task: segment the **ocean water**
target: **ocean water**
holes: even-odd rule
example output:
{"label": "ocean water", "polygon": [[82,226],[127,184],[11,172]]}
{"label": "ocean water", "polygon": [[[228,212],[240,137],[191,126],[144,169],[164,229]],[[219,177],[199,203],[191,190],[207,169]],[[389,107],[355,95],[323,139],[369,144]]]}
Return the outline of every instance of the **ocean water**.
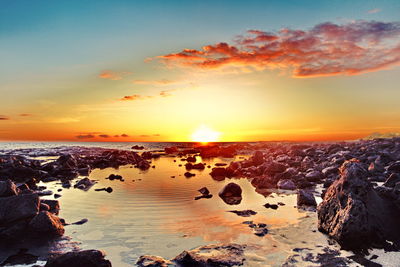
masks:
{"label": "ocean water", "polygon": [[[289,256],[294,255],[293,248],[308,247],[310,252],[319,252],[322,246],[329,246],[325,236],[317,231],[316,213],[296,209],[296,195],[294,191],[282,191],[276,190],[257,192],[248,179],[244,178],[226,179],[222,181],[213,180],[209,174],[211,169],[190,171],[197,175],[188,179],[183,175],[186,171],[180,157],[164,156],[151,161],[155,168],[143,171],[129,165],[118,168],[94,169],[88,178],[96,180],[97,184],[87,191],[73,188],[63,190],[59,182],[40,183],[54,192],[63,195],[59,199],[61,207],[60,216],[70,223],[88,218],[88,222],[82,225],[70,225],[65,227],[66,231],[63,239],[50,245],[36,246],[29,250],[33,255],[46,256],[48,252],[61,251],[69,251],[75,249],[97,249],[104,250],[114,266],[133,266],[139,256],[146,254],[157,255],[170,259],[183,251],[207,244],[228,243],[235,243],[251,245],[245,266],[281,266]],[[171,145],[189,147],[191,143],[29,143],[0,143],[0,153],[9,153],[11,149],[19,149],[19,153],[42,150],[51,150],[57,147],[81,146],[126,149],[130,149],[132,145],[142,145],[148,150],[159,150]],[[227,205],[217,194],[229,182],[234,182],[240,185],[243,191],[243,201],[238,205]],[[267,224],[269,232],[265,237],[256,236],[252,228],[242,222],[250,220],[254,222]],[[235,159],[223,158],[203,159],[197,155],[197,161],[213,166],[217,163],[229,163],[233,160],[242,160],[250,155],[238,155]],[[210,199],[193,200],[199,194],[198,189],[206,186],[214,196]],[[241,217],[228,211],[252,209],[258,213],[250,217]],[[20,247],[9,247],[0,252],[0,260],[17,252]],[[286,203],[276,210],[268,209],[263,206],[267,202],[273,204],[280,202]],[[125,181],[104,179],[111,174],[123,175]],[[98,192],[93,189],[109,186],[113,188],[112,194],[102,191]],[[48,157],[47,160],[54,160],[56,157]],[[44,198],[53,199],[53,195]],[[39,159],[46,160],[46,156]]]}

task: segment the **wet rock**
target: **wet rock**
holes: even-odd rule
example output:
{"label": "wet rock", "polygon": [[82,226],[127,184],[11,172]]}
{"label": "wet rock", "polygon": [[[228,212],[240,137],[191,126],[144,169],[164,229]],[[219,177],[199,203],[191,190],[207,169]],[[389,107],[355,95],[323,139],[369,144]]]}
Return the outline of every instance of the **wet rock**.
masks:
{"label": "wet rock", "polygon": [[276,182],[272,177],[268,176],[262,176],[254,178],[251,182],[252,184],[252,185],[258,189],[266,189],[275,188],[276,186]]}
{"label": "wet rock", "polygon": [[240,186],[235,183],[230,183],[224,186],[224,187],[219,193],[220,198],[227,204],[231,205],[235,205],[240,204],[240,203],[242,199],[242,190]]}
{"label": "wet rock", "polygon": [[222,266],[227,267],[239,265],[243,264],[245,260],[244,253],[245,245],[231,244],[223,244],[219,245],[208,245],[191,250],[182,252],[182,253],[174,258],[173,261],[183,266]]}
{"label": "wet rock", "polygon": [[274,161],[270,161],[272,162],[267,162],[262,165],[262,166],[264,170],[264,174],[269,175],[273,175],[275,174],[284,172],[286,170],[287,166],[281,163]]}
{"label": "wet rock", "polygon": [[26,265],[36,263],[38,256],[28,253],[26,252],[29,250],[25,249],[20,249],[20,250],[17,254],[9,256],[8,258],[1,263],[0,262],[0,266],[9,266],[22,265]]}
{"label": "wet rock", "polygon": [[141,156],[142,158],[148,160],[152,159],[153,157],[153,153],[152,153],[148,151],[144,152],[141,154]]}
{"label": "wet rock", "polygon": [[105,179],[109,179],[111,181],[115,180],[119,180],[122,181],[123,179],[123,177],[121,175],[111,174]]}
{"label": "wet rock", "polygon": [[387,171],[396,173],[400,173],[400,161],[398,161],[393,163],[392,163],[388,166]]}
{"label": "wet rock", "polygon": [[185,168],[188,170],[195,169],[201,170],[205,169],[205,165],[202,163],[193,164],[189,162],[185,164]]}
{"label": "wet rock", "polygon": [[131,147],[131,149],[138,150],[143,150],[144,148],[144,146],[136,145],[135,145]]}
{"label": "wet rock", "polygon": [[191,173],[189,172],[185,172],[184,175],[186,178],[190,178],[196,175],[196,174]]}
{"label": "wet rock", "polygon": [[278,205],[277,204],[273,204],[268,203],[264,204],[264,206],[265,208],[276,209],[274,210],[278,209]]}
{"label": "wet rock", "polygon": [[215,167],[217,168],[212,168],[212,170],[210,174],[213,178],[214,179],[219,181],[224,180],[227,175],[227,172],[225,168],[221,167]]}
{"label": "wet rock", "polygon": [[258,213],[252,210],[230,210],[232,211],[227,211],[233,213],[234,213],[239,216],[244,217],[249,217],[253,215],[255,215]]}
{"label": "wet rock", "polygon": [[80,225],[84,224],[88,222],[88,219],[84,218],[85,219],[82,219],[76,222],[72,223],[74,225]]}
{"label": "wet rock", "polygon": [[50,206],[46,204],[42,203],[40,203],[40,205],[39,210],[42,211],[49,211],[50,210]]}
{"label": "wet rock", "polygon": [[178,148],[176,147],[167,147],[164,149],[165,153],[170,154],[178,152]]}
{"label": "wet rock", "polygon": [[113,191],[114,190],[110,187],[106,187],[108,188],[103,188],[95,189],[95,191],[105,191],[109,193],[112,193]]}
{"label": "wet rock", "polygon": [[60,209],[59,201],[57,200],[50,200],[46,199],[42,199],[41,198],[40,203],[48,205],[50,209],[48,210],[51,212],[55,214],[58,214]]}
{"label": "wet rock", "polygon": [[315,198],[312,193],[312,192],[301,189],[300,189],[297,194],[297,206],[301,207],[302,206],[307,206],[316,207],[317,205]]}
{"label": "wet rock", "polygon": [[74,266],[78,267],[82,266],[87,267],[112,267],[111,262],[105,259],[105,253],[101,251],[97,250],[83,250],[85,251],[73,252],[69,252],[64,254],[51,257],[46,264],[45,267],[70,267]]}
{"label": "wet rock", "polygon": [[170,261],[158,256],[146,255],[144,255],[140,257],[136,263],[138,267],[166,267],[175,266],[175,264],[174,264]]}
{"label": "wet rock", "polygon": [[340,169],[340,179],[336,180],[328,189],[324,197],[323,201],[318,207],[318,227],[320,231],[327,234],[338,242],[344,249],[359,250],[372,246],[381,247],[386,244],[386,240],[390,240],[396,243],[400,240],[400,232],[398,226],[400,222],[400,212],[389,200],[378,195],[371,184],[367,179],[368,173],[363,164],[355,160],[351,160],[344,163]]}
{"label": "wet rock", "polygon": [[97,181],[91,180],[90,179],[86,177],[87,178],[84,178],[78,181],[74,186],[74,188],[76,188],[86,191],[90,189],[96,182]]}
{"label": "wet rock", "polygon": [[228,164],[226,163],[215,163],[215,166],[220,167],[226,166]]}
{"label": "wet rock", "polygon": [[204,187],[198,190],[202,195],[201,196],[197,196],[196,195],[195,200],[198,200],[204,198],[212,198],[213,195],[211,194],[210,193],[208,189],[209,188]]}
{"label": "wet rock", "polygon": [[254,165],[258,166],[259,165],[263,164],[264,160],[264,154],[260,151],[256,151],[252,157],[251,159]]}
{"label": "wet rock", "polygon": [[17,188],[15,184],[10,180],[5,180],[7,181],[0,181],[0,197],[6,197],[13,196],[18,194],[17,192]]}
{"label": "wet rock", "polygon": [[326,176],[334,175],[338,174],[339,170],[337,166],[329,166],[331,167],[327,167],[322,170],[323,175]]}
{"label": "wet rock", "polygon": [[188,157],[186,159],[187,162],[191,162],[192,163],[196,162],[196,157],[192,156]]}
{"label": "wet rock", "polygon": [[323,174],[319,171],[311,171],[307,173],[306,173],[305,177],[307,181],[313,182],[317,182],[321,180],[323,178]]}
{"label": "wet rock", "polygon": [[26,194],[1,198],[0,199],[0,225],[7,224],[16,221],[31,218],[35,216],[39,211],[39,198],[37,194]]}
{"label": "wet rock", "polygon": [[30,221],[29,226],[33,231],[38,233],[52,235],[58,236],[62,236],[64,233],[64,229],[63,225],[60,220],[57,216],[49,212],[45,211],[41,211]]}
{"label": "wet rock", "polygon": [[296,188],[296,187],[295,183],[291,180],[280,180],[277,185],[277,186],[279,189],[288,190],[295,190]]}

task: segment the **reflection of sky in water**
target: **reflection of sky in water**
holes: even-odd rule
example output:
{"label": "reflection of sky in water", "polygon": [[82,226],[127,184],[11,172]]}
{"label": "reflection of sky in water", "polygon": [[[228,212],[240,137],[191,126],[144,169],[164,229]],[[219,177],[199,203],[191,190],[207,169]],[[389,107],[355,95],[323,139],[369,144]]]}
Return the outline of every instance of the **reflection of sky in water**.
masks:
{"label": "reflection of sky in water", "polygon": [[[85,218],[89,219],[88,223],[81,225],[71,225],[66,227],[66,234],[74,241],[80,241],[83,249],[101,249],[106,251],[109,258],[115,266],[128,266],[136,261],[139,256],[145,254],[159,255],[168,258],[172,258],[184,250],[211,243],[232,242],[254,244],[262,247],[262,252],[249,255],[255,262],[276,263],[284,261],[291,249],[282,238],[278,241],[275,237],[281,228],[298,223],[309,213],[300,213],[296,208],[296,195],[280,195],[273,193],[266,198],[257,192],[247,179],[229,179],[219,182],[213,180],[209,174],[210,169],[190,171],[197,175],[188,179],[183,175],[186,170],[179,158],[163,157],[152,161],[156,167],[144,172],[129,166],[122,167],[118,170],[112,169],[94,170],[89,177],[100,181],[87,192],[76,189],[66,189],[62,191],[60,216],[71,222]],[[229,206],[219,198],[218,193],[224,185],[230,182],[238,183],[243,191],[243,200],[239,205]],[[266,223],[271,232],[263,237],[254,236],[251,228],[241,222],[251,220],[257,223]],[[206,186],[214,196],[210,199],[202,199],[195,201],[194,197],[200,195],[197,190]],[[259,213],[250,217],[241,217],[226,211],[251,209]],[[283,202],[287,204],[277,210],[267,209],[263,206],[267,202],[272,203]],[[113,173],[122,175],[126,181],[122,182],[117,180],[111,181],[104,179]],[[93,189],[111,186],[114,190],[111,194]],[[212,165],[217,162],[223,162],[223,159],[214,159],[206,163]]]}

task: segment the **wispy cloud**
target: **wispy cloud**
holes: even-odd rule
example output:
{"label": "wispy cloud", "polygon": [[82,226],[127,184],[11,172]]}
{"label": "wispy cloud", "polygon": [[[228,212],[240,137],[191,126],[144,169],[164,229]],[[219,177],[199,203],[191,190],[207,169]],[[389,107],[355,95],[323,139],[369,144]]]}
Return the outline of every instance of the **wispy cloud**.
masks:
{"label": "wispy cloud", "polygon": [[373,9],[369,10],[366,12],[369,14],[373,14],[381,12],[382,10],[378,8]]}
{"label": "wispy cloud", "polygon": [[0,120],[10,120],[10,118],[4,115],[0,115]]}
{"label": "wispy cloud", "polygon": [[91,134],[83,134],[81,135],[74,136],[78,139],[88,139],[95,138],[95,136]]}
{"label": "wispy cloud", "polygon": [[121,101],[130,101],[141,100],[150,99],[158,97],[169,97],[174,95],[170,93],[177,90],[178,89],[172,89],[170,90],[165,90],[161,91],[158,95],[146,95],[148,96],[137,94],[125,96],[119,99]]}
{"label": "wispy cloud", "polygon": [[165,79],[160,79],[162,80],[134,80],[133,83],[136,84],[144,85],[161,86],[165,86],[174,84],[178,83],[178,81]]}
{"label": "wispy cloud", "polygon": [[130,72],[116,72],[108,70],[103,70],[98,76],[99,78],[113,80],[120,80],[125,76],[131,74]]}
{"label": "wispy cloud", "polygon": [[29,113],[22,113],[18,115],[22,117],[28,117],[33,115]]}
{"label": "wispy cloud", "polygon": [[339,25],[329,22],[319,24],[308,30],[288,29],[283,29],[277,32],[268,32],[257,30],[249,30],[246,35],[237,37],[231,45],[225,42],[205,46],[200,49],[185,49],[180,52],[156,57],[169,66],[188,67],[206,70],[213,70],[227,68],[236,68],[248,71],[271,69],[289,70],[294,77],[308,77],[342,75],[355,75],[389,68],[400,64],[400,22],[384,22],[361,20]]}
{"label": "wispy cloud", "polygon": [[99,137],[104,138],[110,138],[110,135],[106,134],[100,134]]}

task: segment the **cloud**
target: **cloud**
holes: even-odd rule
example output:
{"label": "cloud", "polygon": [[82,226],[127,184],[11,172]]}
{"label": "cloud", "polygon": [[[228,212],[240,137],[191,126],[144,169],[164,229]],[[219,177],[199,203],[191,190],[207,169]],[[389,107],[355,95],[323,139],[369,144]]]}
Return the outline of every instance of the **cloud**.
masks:
{"label": "cloud", "polygon": [[108,70],[103,70],[98,76],[99,78],[113,80],[120,80],[125,76],[131,74],[130,72],[116,72]]}
{"label": "cloud", "polygon": [[106,134],[100,134],[99,137],[104,138],[110,138],[110,135]]}
{"label": "cloud", "polygon": [[249,30],[245,36],[239,36],[230,44],[223,42],[205,46],[200,49],[185,49],[179,52],[156,57],[168,66],[187,67],[205,70],[217,70],[227,68],[239,69],[249,71],[272,69],[288,70],[295,77],[308,77],[342,75],[356,75],[368,72],[381,70],[400,65],[400,22],[384,22],[359,20],[340,25],[329,22],[319,24],[308,30],[282,29],[277,32],[268,32],[257,30]]}
{"label": "cloud", "polygon": [[32,116],[32,114],[26,113],[22,113],[20,114],[19,115],[19,116],[24,117]]}
{"label": "cloud", "polygon": [[80,135],[74,136],[78,139],[90,139],[95,137],[95,136],[91,134],[88,134],[84,135]]}
{"label": "cloud", "polygon": [[369,14],[373,14],[383,11],[381,9],[377,8],[369,10],[366,12]]}
{"label": "cloud", "polygon": [[171,90],[164,90],[159,93],[160,96],[163,97],[167,97],[172,96],[171,92],[176,91],[173,89]]}
{"label": "cloud", "polygon": [[129,135],[125,134],[121,134],[121,137],[129,137]]}
{"label": "cloud", "polygon": [[149,99],[157,97],[168,97],[172,96],[171,92],[176,91],[176,89],[173,89],[169,90],[165,90],[161,91],[158,95],[148,96],[150,95],[146,96],[138,94],[131,95],[125,96],[119,99],[121,101],[133,101],[140,100]]}
{"label": "cloud", "polygon": [[0,115],[0,120],[10,120],[10,118],[6,116],[2,115]]}
{"label": "cloud", "polygon": [[162,79],[160,80],[134,80],[133,83],[135,84],[146,85],[161,86],[165,86],[175,84],[179,82],[171,80],[166,79]]}

